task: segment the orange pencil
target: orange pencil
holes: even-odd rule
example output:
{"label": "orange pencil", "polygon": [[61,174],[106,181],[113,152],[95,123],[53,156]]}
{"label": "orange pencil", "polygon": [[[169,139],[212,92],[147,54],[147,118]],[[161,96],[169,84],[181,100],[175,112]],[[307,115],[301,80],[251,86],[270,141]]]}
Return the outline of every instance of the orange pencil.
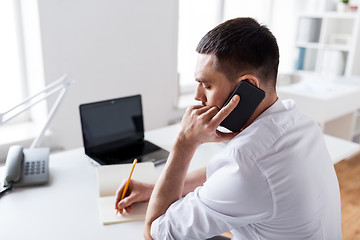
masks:
{"label": "orange pencil", "polygon": [[[136,164],[137,164],[137,159],[134,159],[132,168],[129,176],[124,188],[120,201],[123,199],[124,199],[125,195],[127,191],[127,189],[129,185],[131,178],[133,172]],[[119,209],[118,208],[116,214],[120,213],[119,212]]]}

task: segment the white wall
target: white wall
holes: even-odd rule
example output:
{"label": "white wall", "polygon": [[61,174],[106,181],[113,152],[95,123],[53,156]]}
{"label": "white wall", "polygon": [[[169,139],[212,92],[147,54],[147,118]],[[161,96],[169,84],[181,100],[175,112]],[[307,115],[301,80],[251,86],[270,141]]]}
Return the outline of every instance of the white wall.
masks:
{"label": "white wall", "polygon": [[[50,128],[54,134],[52,141],[56,146],[68,149],[82,146],[82,142],[79,113],[78,104],[142,93],[145,125],[146,130],[164,126],[168,123],[173,113],[177,90],[176,84],[177,72],[177,37],[178,1],[160,0],[44,0],[39,0],[40,27],[42,40],[45,83],[49,84],[66,72],[75,82],[71,86]],[[55,97],[50,100],[49,108],[56,98]]]}

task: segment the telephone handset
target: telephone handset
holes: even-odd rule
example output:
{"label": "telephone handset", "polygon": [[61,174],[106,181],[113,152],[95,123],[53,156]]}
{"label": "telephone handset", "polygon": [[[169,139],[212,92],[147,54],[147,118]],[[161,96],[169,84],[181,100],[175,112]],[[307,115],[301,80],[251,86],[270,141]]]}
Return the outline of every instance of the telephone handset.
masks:
{"label": "telephone handset", "polygon": [[15,145],[10,148],[7,155],[5,167],[6,169],[4,183],[4,188],[10,188],[13,186],[27,186],[31,185],[44,184],[48,182],[49,176],[49,148],[43,148],[23,149],[23,147]]}

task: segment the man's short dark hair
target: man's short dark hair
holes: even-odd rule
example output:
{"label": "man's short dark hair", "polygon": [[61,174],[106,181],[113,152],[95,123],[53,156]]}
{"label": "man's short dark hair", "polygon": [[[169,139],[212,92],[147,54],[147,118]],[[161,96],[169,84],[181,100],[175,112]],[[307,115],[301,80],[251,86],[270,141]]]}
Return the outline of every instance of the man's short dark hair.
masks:
{"label": "man's short dark hair", "polygon": [[267,27],[258,23],[257,21],[251,18],[236,18],[225,22],[219,25],[210,31],[202,38],[197,47],[196,51],[201,54],[214,54],[218,60],[213,65],[215,71],[222,72],[230,81],[235,80],[243,74],[254,74],[265,84],[270,83],[275,87],[278,70],[279,60],[279,51],[276,39]]}

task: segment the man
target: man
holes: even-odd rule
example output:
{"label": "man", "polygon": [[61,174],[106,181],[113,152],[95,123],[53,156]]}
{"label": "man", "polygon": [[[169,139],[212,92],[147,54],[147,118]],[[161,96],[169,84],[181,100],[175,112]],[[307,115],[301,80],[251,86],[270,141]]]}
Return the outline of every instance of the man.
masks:
{"label": "man", "polygon": [[[133,202],[150,200],[145,222],[144,239],[205,239],[231,230],[235,239],[341,239],[340,205],[339,186],[333,166],[327,151],[321,131],[314,122],[300,113],[292,101],[279,101],[276,92],[276,83],[279,55],[276,39],[268,29],[250,18],[238,18],[220,24],[203,37],[197,48],[199,55],[194,77],[198,83],[195,99],[202,102],[202,105],[189,107],[182,120],[181,127],[165,167],[155,187],[134,181],[130,183],[129,196],[119,202],[123,186],[118,189],[116,207],[120,209],[130,211]],[[217,130],[219,125],[241,100],[236,94],[226,107],[222,107],[228,97],[237,85],[245,80],[267,92],[266,96],[239,133],[223,133]],[[187,175],[189,164],[198,146],[206,142],[221,142],[230,141],[223,150],[211,159],[207,167]]]}

